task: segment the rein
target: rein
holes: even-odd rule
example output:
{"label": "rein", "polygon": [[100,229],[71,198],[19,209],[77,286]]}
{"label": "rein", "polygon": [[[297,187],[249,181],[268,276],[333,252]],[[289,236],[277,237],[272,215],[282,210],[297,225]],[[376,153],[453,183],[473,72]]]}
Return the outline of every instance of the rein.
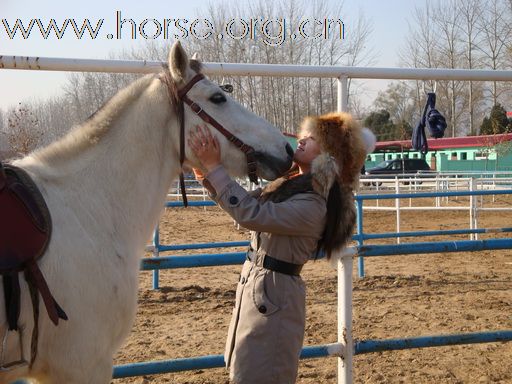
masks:
{"label": "rein", "polygon": [[[256,174],[257,168],[254,148],[246,144],[226,129],[210,115],[202,109],[202,107],[190,99],[187,94],[195,84],[206,77],[202,74],[196,74],[183,88],[177,91],[177,96],[179,104],[180,126],[180,164],[182,167],[185,159],[185,127],[184,102],[206,123],[212,126],[223,135],[234,145],[246,155],[248,170],[248,175],[251,182],[258,184],[258,179]],[[184,206],[188,207],[188,201],[186,195],[183,171],[180,172],[180,185]],[[165,82],[170,89],[170,76],[167,74]]]}

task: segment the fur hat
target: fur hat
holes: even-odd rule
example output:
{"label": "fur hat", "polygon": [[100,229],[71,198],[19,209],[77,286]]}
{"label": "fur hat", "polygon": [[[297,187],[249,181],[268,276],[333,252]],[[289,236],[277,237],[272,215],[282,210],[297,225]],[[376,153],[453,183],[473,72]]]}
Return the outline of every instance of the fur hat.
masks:
{"label": "fur hat", "polygon": [[367,155],[375,149],[376,138],[368,128],[362,128],[355,122],[350,114],[344,113],[330,113],[319,116],[307,117],[302,123],[299,137],[302,138],[310,136],[314,137],[323,152],[311,163],[311,173],[313,177],[313,186],[317,192],[326,197],[335,180],[339,182],[342,187],[349,187],[353,189],[357,189],[360,173]]}

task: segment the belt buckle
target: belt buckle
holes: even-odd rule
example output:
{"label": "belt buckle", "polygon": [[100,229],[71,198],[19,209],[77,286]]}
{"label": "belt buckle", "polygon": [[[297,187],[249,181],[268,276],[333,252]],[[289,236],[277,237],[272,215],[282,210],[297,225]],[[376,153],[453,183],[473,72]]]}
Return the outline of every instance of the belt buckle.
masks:
{"label": "belt buckle", "polygon": [[192,104],[191,102],[190,107],[193,111],[195,113],[198,115],[203,111],[202,107],[196,103],[192,101]]}

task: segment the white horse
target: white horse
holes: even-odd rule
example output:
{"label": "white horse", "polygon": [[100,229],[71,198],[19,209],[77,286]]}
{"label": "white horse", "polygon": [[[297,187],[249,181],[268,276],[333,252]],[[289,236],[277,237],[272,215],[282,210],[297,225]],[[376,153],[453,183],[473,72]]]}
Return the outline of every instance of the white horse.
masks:
{"label": "white horse", "polygon": [[[179,89],[195,76],[201,67],[196,60],[189,60],[180,43],[175,43],[170,51],[169,64],[160,75],[147,75],[122,90],[86,121],[60,140],[13,163],[28,172],[41,190],[52,216],[53,232],[47,251],[38,263],[52,293],[69,318],[56,326],[50,321],[44,305],[40,304],[39,331],[36,359],[30,369],[26,366],[7,371],[0,371],[0,383],[6,383],[21,377],[33,378],[42,383],[107,383],[111,380],[114,355],[130,331],[136,310],[140,258],[163,209],[169,185],[181,172],[179,157],[179,124],[165,83],[160,79],[166,74]],[[283,135],[265,120],[248,111],[224,93],[218,85],[204,79],[193,86],[187,95],[228,130],[255,149],[259,176],[274,180],[291,165],[291,149]],[[23,331],[23,350],[28,361],[33,327],[33,310],[25,278],[21,277],[21,306],[19,324]],[[247,173],[246,156],[216,131],[212,130],[221,143],[223,164],[232,175],[240,176]],[[16,337],[9,337],[4,353],[4,363],[19,359],[19,344]],[[203,121],[185,105],[185,133]],[[0,292],[0,335],[4,334],[7,326],[3,293]],[[197,166],[198,162],[186,145],[186,165]]]}

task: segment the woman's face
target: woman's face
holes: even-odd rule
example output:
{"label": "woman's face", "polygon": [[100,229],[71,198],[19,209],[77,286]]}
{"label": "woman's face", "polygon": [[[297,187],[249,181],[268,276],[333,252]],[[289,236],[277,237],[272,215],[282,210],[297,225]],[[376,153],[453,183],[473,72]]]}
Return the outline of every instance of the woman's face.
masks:
{"label": "woman's face", "polygon": [[310,136],[303,138],[298,141],[298,146],[295,152],[294,161],[300,166],[305,166],[303,165],[309,166],[312,162],[321,152],[320,146],[313,136]]}

